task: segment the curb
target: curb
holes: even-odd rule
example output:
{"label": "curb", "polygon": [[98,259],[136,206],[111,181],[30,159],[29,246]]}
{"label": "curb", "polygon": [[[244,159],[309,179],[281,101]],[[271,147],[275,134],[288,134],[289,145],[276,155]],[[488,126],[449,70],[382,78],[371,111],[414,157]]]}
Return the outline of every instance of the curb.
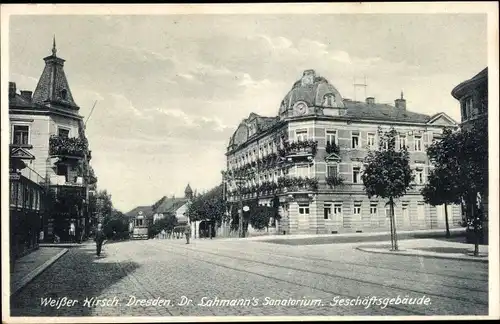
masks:
{"label": "curb", "polygon": [[368,249],[361,247],[356,247],[355,249],[363,252],[372,253],[384,254],[395,255],[411,256],[416,257],[422,257],[439,259],[456,260],[463,261],[478,262],[483,263],[487,263],[490,261],[487,259],[477,259],[458,257],[445,256],[439,255],[423,254],[419,254],[408,252],[396,252],[396,253],[388,251],[379,251]]}
{"label": "curb", "polygon": [[13,288],[11,290],[10,295],[12,296],[31,281],[45,270],[51,265],[55,262],[66,253],[70,250],[65,248],[57,254],[29,273],[27,275],[17,282],[13,284]]}
{"label": "curb", "polygon": [[41,243],[40,242],[39,247],[47,247],[66,248],[73,248],[80,247],[85,245],[85,243],[77,244],[79,243]]}

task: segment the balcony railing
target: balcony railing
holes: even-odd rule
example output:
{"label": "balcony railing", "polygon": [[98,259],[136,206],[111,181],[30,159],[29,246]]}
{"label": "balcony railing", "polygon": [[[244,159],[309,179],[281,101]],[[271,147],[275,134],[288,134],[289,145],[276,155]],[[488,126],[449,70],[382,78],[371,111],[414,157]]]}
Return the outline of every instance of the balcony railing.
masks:
{"label": "balcony railing", "polygon": [[49,140],[49,155],[54,156],[59,156],[78,157],[82,158],[89,155],[88,144],[86,138],[82,138],[78,137],[74,138],[63,137],[65,136],[52,135]]}
{"label": "balcony railing", "polygon": [[281,157],[304,156],[315,156],[317,151],[317,141],[311,140],[303,140],[305,141],[285,142],[283,148],[279,150],[279,154]]}

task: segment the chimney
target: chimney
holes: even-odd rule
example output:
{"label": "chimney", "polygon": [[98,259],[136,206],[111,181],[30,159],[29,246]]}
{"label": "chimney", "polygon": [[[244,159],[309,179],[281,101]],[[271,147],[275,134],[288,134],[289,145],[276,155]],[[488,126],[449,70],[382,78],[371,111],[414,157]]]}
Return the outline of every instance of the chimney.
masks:
{"label": "chimney", "polygon": [[369,105],[371,105],[375,104],[375,98],[373,97],[367,97],[366,99],[366,103]]}
{"label": "chimney", "polygon": [[406,110],[406,100],[405,100],[403,95],[403,91],[401,91],[401,98],[395,100],[395,107],[399,109]]}
{"label": "chimney", "polygon": [[9,98],[11,98],[15,97],[16,91],[16,83],[14,82],[9,82]]}
{"label": "chimney", "polygon": [[32,91],[28,91],[22,90],[21,92],[21,96],[25,99],[29,101],[33,100],[32,99]]}

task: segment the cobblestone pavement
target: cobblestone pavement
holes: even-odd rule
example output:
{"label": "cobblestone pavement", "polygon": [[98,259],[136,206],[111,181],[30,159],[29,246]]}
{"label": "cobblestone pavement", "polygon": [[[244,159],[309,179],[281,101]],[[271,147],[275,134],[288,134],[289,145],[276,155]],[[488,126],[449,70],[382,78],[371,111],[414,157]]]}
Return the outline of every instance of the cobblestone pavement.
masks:
{"label": "cobblestone pavement", "polygon": [[[194,240],[187,246],[183,240],[147,240],[115,243],[104,246],[104,257],[96,258],[94,246],[90,244],[71,249],[62,258],[11,298],[11,316],[228,316],[260,315],[275,316],[402,315],[488,315],[488,264],[474,262],[376,254],[355,250],[356,244],[340,244],[295,246],[249,241]],[[427,305],[410,304],[406,302],[384,306],[373,302],[369,307],[355,303],[350,306],[334,304],[340,299],[355,299],[359,296],[359,303],[366,297],[405,299],[427,298]],[[79,302],[71,306],[54,307],[41,305],[41,298],[72,298]],[[208,306],[210,302],[244,298],[251,305]],[[170,300],[170,305],[152,306],[140,304],[142,299],[157,299]],[[273,300],[303,300],[303,305],[271,305]],[[109,299],[109,307],[98,303],[90,307],[84,300]],[[193,301],[181,307],[182,295]]]}

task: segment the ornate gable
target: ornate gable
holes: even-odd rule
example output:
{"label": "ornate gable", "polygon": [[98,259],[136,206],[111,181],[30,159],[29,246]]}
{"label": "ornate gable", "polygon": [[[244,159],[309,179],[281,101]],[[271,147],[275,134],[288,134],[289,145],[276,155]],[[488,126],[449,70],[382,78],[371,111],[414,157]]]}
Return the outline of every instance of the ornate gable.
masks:
{"label": "ornate gable", "polygon": [[11,151],[10,158],[20,159],[25,160],[32,160],[36,157],[25,149],[20,147],[16,147],[18,148],[13,148]]}

